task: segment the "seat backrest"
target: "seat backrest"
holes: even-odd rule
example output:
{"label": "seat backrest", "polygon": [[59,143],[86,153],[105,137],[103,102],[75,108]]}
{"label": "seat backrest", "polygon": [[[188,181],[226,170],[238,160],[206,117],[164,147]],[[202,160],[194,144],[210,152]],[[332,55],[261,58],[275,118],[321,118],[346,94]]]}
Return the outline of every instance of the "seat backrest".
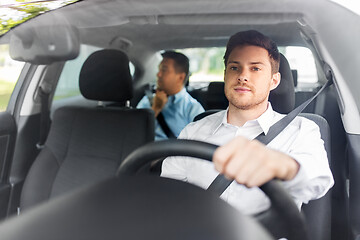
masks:
{"label": "seat backrest", "polygon": [[[94,108],[78,107],[64,107],[58,109],[54,114],[48,137],[43,148],[31,168],[27,176],[23,187],[20,206],[22,211],[38,203],[49,199],[79,187],[113,176],[122,160],[132,151],[146,143],[154,140],[154,116],[152,111],[148,109],[132,109],[125,107],[98,107]],[[79,84],[82,95],[89,99],[101,101],[111,101],[124,103],[132,97],[132,80],[129,69],[129,60],[125,54],[116,50],[101,50],[90,55],[83,65],[79,78]]]}
{"label": "seat backrest", "polygon": [[[305,216],[308,228],[310,235],[310,239],[319,240],[327,240],[331,239],[331,189],[326,195],[319,199],[310,201],[309,203],[302,206],[302,211]],[[331,162],[331,149],[330,128],[328,123],[325,118],[321,116],[316,114],[306,113],[301,113],[300,115],[309,119],[313,121],[318,125],[320,129],[321,137],[323,139],[329,162],[329,165]]]}

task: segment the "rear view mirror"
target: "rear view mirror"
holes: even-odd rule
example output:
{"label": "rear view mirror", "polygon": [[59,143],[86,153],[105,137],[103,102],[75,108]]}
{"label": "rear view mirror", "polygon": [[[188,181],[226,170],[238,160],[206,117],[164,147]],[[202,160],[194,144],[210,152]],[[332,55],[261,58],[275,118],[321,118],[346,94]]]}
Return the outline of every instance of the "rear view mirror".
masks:
{"label": "rear view mirror", "polygon": [[75,58],[78,56],[80,47],[78,30],[74,27],[66,24],[64,25],[38,25],[32,24],[30,21],[15,28],[10,38],[10,56],[15,60],[27,62],[34,64],[50,64],[54,62],[70,60]]}

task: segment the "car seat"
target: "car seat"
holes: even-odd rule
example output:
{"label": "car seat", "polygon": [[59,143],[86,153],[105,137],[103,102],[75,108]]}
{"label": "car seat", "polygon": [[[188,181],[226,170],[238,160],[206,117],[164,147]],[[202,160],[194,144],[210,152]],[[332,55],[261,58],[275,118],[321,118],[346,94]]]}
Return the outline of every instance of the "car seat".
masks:
{"label": "car seat", "polygon": [[43,148],[34,162],[25,180],[20,201],[21,211],[42,202],[60,195],[73,189],[93,183],[115,175],[116,169],[124,158],[135,149],[149,142],[154,140],[154,116],[152,111],[148,109],[132,109],[123,105],[132,97],[132,78],[130,74],[128,57],[123,52],[116,50],[100,50],[90,55],[83,65],[79,77],[79,83],[81,94],[88,99],[102,101],[109,101],[121,103],[124,107],[64,107],[57,109],[53,116],[52,123],[48,136]]}
{"label": "car seat", "polygon": [[208,86],[208,89],[205,95],[206,109],[226,109],[228,106],[228,101],[224,93],[224,82],[210,82]]}
{"label": "car seat", "polygon": [[[302,206],[302,211],[305,216],[306,221],[309,233],[309,239],[316,240],[327,240],[331,239],[331,190],[325,196],[319,199],[310,201],[309,203]],[[281,81],[278,87],[274,90],[270,92],[269,100],[271,103],[274,110],[281,113],[287,114],[294,109],[295,101],[294,83],[291,70],[288,61],[285,56],[281,54],[279,71],[281,74]],[[306,113],[299,114],[313,121],[319,126],[321,134],[327,152],[329,163],[331,159],[330,130],[328,123],[322,116],[316,114]],[[220,110],[209,110],[200,114],[193,119],[196,121],[204,117],[219,111]]]}

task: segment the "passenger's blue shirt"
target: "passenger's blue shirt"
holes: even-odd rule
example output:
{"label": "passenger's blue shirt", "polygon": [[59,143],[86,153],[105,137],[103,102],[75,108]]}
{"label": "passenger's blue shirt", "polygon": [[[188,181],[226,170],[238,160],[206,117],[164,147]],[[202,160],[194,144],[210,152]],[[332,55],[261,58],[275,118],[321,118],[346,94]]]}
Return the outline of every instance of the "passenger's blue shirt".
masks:
{"label": "passenger's blue shirt", "polygon": [[[162,113],[167,124],[173,133],[178,136],[183,128],[189,123],[193,121],[194,117],[205,111],[201,104],[188,93],[184,87],[181,91],[174,95],[168,97],[168,100],[165,106],[161,112]],[[167,139],[166,135],[159,124],[155,118],[155,140],[160,140]],[[138,104],[136,108],[152,108],[148,97],[145,95]]]}

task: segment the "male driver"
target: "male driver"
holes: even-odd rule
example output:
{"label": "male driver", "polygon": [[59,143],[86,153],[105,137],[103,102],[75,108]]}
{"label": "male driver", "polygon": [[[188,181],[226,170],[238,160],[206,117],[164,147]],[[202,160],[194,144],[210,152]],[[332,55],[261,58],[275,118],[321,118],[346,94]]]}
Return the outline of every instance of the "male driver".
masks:
{"label": "male driver", "polygon": [[164,162],[162,168],[162,176],[184,180],[198,185],[206,189],[220,172],[228,178],[236,181],[231,184],[221,197],[246,214],[254,214],[269,208],[269,199],[256,187],[274,178],[281,179],[284,186],[289,192],[299,207],[310,200],[323,196],[333,184],[333,180],[323,143],[321,139],[318,126],[313,122],[299,116],[271,142],[266,146],[253,139],[263,131],[265,135],[272,125],[284,116],[274,111],[268,101],[269,92],[277,87],[280,82],[279,64],[280,58],[276,44],[269,38],[254,30],[236,33],[228,42],[224,58],[225,66],[224,78],[225,84],[225,94],[230,103],[228,109],[217,113],[190,124],[180,133],[179,138],[202,140],[223,146],[216,150],[213,159],[213,163],[181,157],[168,158]]}
{"label": "male driver", "polygon": [[[157,119],[155,129],[155,139],[158,140],[170,138],[172,136],[177,137],[181,131],[188,123],[192,122],[195,116],[204,111],[204,110],[200,103],[195,100],[186,90],[184,86],[186,82],[189,71],[189,61],[187,57],[180,53],[172,51],[167,51],[162,54],[163,60],[161,61],[157,75],[157,85],[156,94],[151,101],[148,96],[144,96],[137,106],[137,108],[152,108]],[[164,127],[164,123],[160,123],[159,114],[162,113],[166,126]],[[168,132],[165,128],[168,127]]]}

